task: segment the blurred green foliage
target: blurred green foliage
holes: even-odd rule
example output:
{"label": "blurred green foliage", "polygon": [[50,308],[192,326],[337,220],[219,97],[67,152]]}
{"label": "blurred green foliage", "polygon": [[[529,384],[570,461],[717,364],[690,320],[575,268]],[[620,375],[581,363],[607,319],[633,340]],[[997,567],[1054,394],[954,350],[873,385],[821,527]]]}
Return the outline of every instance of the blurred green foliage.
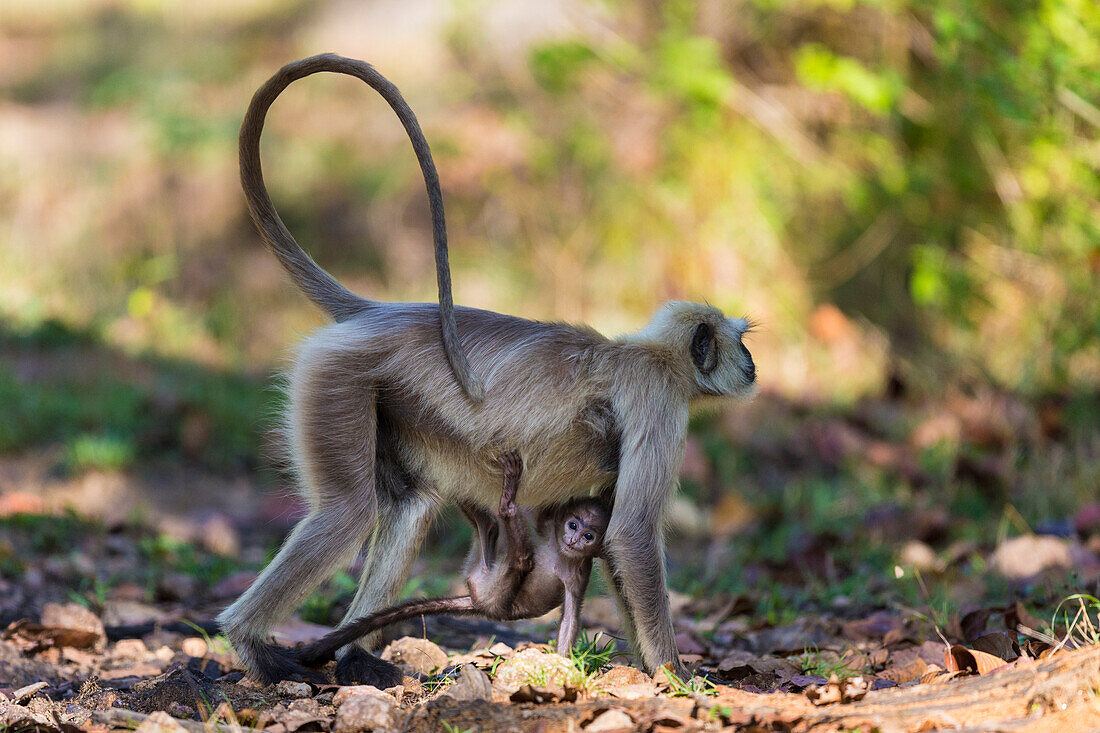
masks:
{"label": "blurred green foliage", "polygon": [[[681,197],[694,208],[697,228],[735,218],[744,186],[753,187],[763,219],[806,280],[811,300],[829,300],[883,328],[898,358],[914,358],[941,381],[955,376],[1030,392],[1097,387],[1100,338],[1097,130],[1100,125],[1100,5],[1069,0],[992,3],[945,0],[938,2],[760,2],[735,6],[673,2],[642,10],[613,6],[624,26],[645,31],[547,43],[532,53],[532,74],[546,92],[557,97],[556,117],[576,118],[555,135],[553,121],[530,122],[558,151],[559,164],[605,159],[569,152],[608,148],[619,126],[630,124],[619,108],[593,103],[615,83],[622,97],[644,97],[664,115],[654,167],[634,176],[597,166],[588,178],[609,177],[612,191],[628,179],[631,190],[599,210],[601,228],[639,231],[638,220],[654,210],[654,192]],[[655,231],[672,230],[673,218],[666,209]],[[727,247],[744,246],[731,236]]]}
{"label": "blurred green foliage", "polygon": [[[0,218],[17,223],[0,234],[9,267],[0,278],[0,314],[26,324],[52,318],[96,329],[114,344],[222,366],[267,362],[317,318],[266,262],[244,215],[236,181],[235,130],[251,90],[280,63],[329,43],[351,55],[378,56],[421,113],[445,178],[458,300],[533,317],[591,321],[605,330],[631,329],[664,297],[689,297],[753,315],[766,326],[753,340],[764,383],[788,393],[846,401],[879,390],[890,376],[923,390],[988,384],[1029,394],[1096,390],[1100,377],[1100,243],[1097,151],[1100,122],[1100,9],[1085,0],[931,0],[776,0],[583,4],[556,30],[524,35],[541,20],[520,10],[508,32],[495,31],[478,2],[455,4],[432,27],[377,29],[372,11],[334,36],[330,4],[239,2],[208,6],[76,3],[72,8],[6,8],[3,35],[28,47],[27,63],[0,80],[10,141],[0,151]],[[264,162],[280,211],[310,251],[351,285],[394,299],[433,297],[423,188],[399,129],[365,90],[330,78],[296,85],[270,119]],[[836,304],[849,322],[846,337],[813,328],[820,308]],[[382,42],[394,34],[416,46],[395,55]],[[427,73],[406,60],[417,50],[438,64]],[[78,129],[90,133],[81,147],[69,144]],[[414,240],[424,248],[411,259],[406,244]]]}
{"label": "blurred green foliage", "polygon": [[[262,379],[201,369],[193,364],[154,357],[134,357],[102,351],[94,334],[74,331],[55,321],[48,321],[38,328],[13,330],[0,324],[0,348],[15,364],[0,363],[0,453],[18,452],[37,445],[60,444],[64,447],[61,466],[76,471],[92,468],[116,470],[130,466],[136,459],[190,458],[217,470],[235,470],[258,466],[265,420],[272,417],[281,402],[278,392],[265,388]],[[14,370],[19,365],[28,373],[23,377]]]}

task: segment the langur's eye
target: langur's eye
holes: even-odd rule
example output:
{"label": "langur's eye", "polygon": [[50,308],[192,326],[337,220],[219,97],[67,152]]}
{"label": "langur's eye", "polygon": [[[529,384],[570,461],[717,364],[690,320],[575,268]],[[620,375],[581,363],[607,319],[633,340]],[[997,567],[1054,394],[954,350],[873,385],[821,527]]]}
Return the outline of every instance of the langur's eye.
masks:
{"label": "langur's eye", "polygon": [[571,530],[576,530],[578,526],[576,521],[570,521],[568,524],[568,528]]}
{"label": "langur's eye", "polygon": [[590,532],[586,532],[584,535],[584,539],[589,542],[593,540],[594,538],[593,534]]}

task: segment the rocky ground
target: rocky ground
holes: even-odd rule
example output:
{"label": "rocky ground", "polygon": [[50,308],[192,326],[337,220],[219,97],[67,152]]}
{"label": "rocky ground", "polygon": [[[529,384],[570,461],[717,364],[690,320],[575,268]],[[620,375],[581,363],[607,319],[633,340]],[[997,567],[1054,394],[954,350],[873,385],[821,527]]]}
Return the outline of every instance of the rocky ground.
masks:
{"label": "rocky ground", "polygon": [[[45,603],[39,616],[10,623],[0,640],[0,728],[47,731],[104,730],[180,731],[262,729],[268,732],[390,730],[427,731],[538,731],[849,730],[915,731],[962,727],[974,730],[1094,730],[1100,726],[1100,646],[1086,642],[1096,640],[1095,609],[1086,598],[1067,605],[1071,623],[1062,639],[1043,639],[1042,624],[1020,604],[969,613],[942,631],[944,639],[928,640],[926,623],[916,615],[885,610],[851,620],[815,615],[781,627],[751,628],[739,616],[735,597],[676,602],[681,651],[698,676],[690,680],[643,674],[617,652],[613,638],[589,635],[565,658],[544,644],[521,640],[534,626],[513,627],[447,618],[422,620],[418,634],[394,639],[381,654],[405,670],[404,684],[387,690],[286,681],[266,688],[247,679],[226,641],[203,631],[211,625],[178,602],[151,605],[115,597],[97,613],[78,603]],[[291,645],[318,637],[327,628],[297,620],[278,628],[275,639]],[[603,599],[595,599],[594,613],[605,612]]]}

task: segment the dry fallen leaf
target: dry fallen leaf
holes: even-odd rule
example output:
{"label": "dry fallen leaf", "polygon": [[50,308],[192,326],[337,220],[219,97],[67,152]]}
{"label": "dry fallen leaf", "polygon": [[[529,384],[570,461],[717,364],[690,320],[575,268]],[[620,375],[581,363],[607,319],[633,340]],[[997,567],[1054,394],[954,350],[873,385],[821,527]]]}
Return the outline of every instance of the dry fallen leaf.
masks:
{"label": "dry fallen leaf", "polygon": [[1020,649],[1016,639],[1002,631],[995,631],[978,636],[970,645],[972,649],[990,654],[1000,658],[1006,662],[1012,662],[1020,656]]}
{"label": "dry fallen leaf", "polygon": [[100,636],[97,632],[86,630],[42,625],[26,620],[12,622],[3,633],[3,639],[12,641],[33,653],[52,647],[69,647],[78,649],[95,648]]}
{"label": "dry fallen leaf", "polygon": [[952,645],[945,650],[945,667],[950,672],[967,672],[981,674],[986,674],[1005,665],[1005,660],[985,652],[969,649],[961,645]]}
{"label": "dry fallen leaf", "polygon": [[937,665],[929,665],[928,669],[921,676],[919,680],[919,684],[941,684],[953,679],[962,673],[958,671],[946,671]]}
{"label": "dry fallen leaf", "polygon": [[889,680],[897,683],[900,685],[922,676],[928,669],[928,665],[921,657],[916,657],[906,665],[891,667],[876,675],[881,679]]}

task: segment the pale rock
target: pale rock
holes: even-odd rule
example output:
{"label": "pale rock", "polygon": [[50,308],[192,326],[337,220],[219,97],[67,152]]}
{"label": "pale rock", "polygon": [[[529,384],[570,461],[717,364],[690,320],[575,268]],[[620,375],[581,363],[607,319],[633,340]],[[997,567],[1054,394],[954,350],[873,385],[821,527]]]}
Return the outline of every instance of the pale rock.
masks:
{"label": "pale rock", "polygon": [[167,614],[158,608],[132,600],[109,600],[103,606],[103,623],[109,626],[125,626],[159,622],[167,620]]}
{"label": "pale rock", "polygon": [[615,665],[598,677],[594,683],[605,689],[612,689],[616,687],[627,685],[647,684],[652,685],[654,680],[644,672],[636,668],[623,665]]}
{"label": "pale rock", "polygon": [[206,641],[199,637],[190,637],[183,640],[181,648],[184,653],[190,657],[199,658],[204,657],[208,651],[208,645]]}
{"label": "pale rock", "polygon": [[149,715],[136,730],[135,733],[185,733],[185,728],[165,711],[156,711]]}
{"label": "pale rock", "polygon": [[115,644],[113,655],[115,659],[136,662],[144,661],[149,654],[148,650],[141,639],[122,639]]}
{"label": "pale rock", "polygon": [[496,642],[486,650],[491,654],[497,656],[510,656],[514,651],[514,649],[508,645],[502,642]]}
{"label": "pale rock", "polygon": [[448,660],[447,654],[436,644],[426,639],[411,637],[403,637],[389,644],[382,653],[381,658],[394,664],[399,667],[407,674],[413,675],[420,674],[430,674],[446,665]]}
{"label": "pale rock", "polygon": [[387,697],[386,693],[376,687],[368,685],[357,685],[340,687],[333,697],[332,703],[334,707],[338,708],[349,699],[357,696],[370,695],[382,697]]}
{"label": "pale rock", "polygon": [[930,546],[918,540],[910,540],[903,547],[899,555],[898,562],[904,568],[911,568],[924,573],[935,572],[940,572],[944,571],[944,565]]}
{"label": "pale rock", "polygon": [[309,683],[286,680],[278,682],[275,689],[277,695],[289,698],[308,698],[311,694],[311,689]]}
{"label": "pale rock", "polygon": [[613,697],[626,700],[635,700],[652,698],[656,696],[656,685],[652,683],[646,684],[631,684],[623,685],[607,690],[606,693]]}
{"label": "pale rock", "polygon": [[332,729],[333,733],[350,733],[362,731],[390,731],[396,729],[400,716],[400,708],[389,696],[364,694],[350,697],[339,706]]}
{"label": "pale rock", "polygon": [[1062,570],[1072,566],[1072,558],[1069,543],[1059,537],[1036,535],[1024,535],[1006,540],[999,545],[990,558],[990,565],[997,573],[1011,580],[1023,580],[1032,578],[1047,570]]}
{"label": "pale rock", "polygon": [[635,728],[634,722],[631,717],[621,710],[615,709],[610,709],[601,714],[594,719],[585,727],[585,731],[592,733],[609,733],[617,731],[633,731]]}

